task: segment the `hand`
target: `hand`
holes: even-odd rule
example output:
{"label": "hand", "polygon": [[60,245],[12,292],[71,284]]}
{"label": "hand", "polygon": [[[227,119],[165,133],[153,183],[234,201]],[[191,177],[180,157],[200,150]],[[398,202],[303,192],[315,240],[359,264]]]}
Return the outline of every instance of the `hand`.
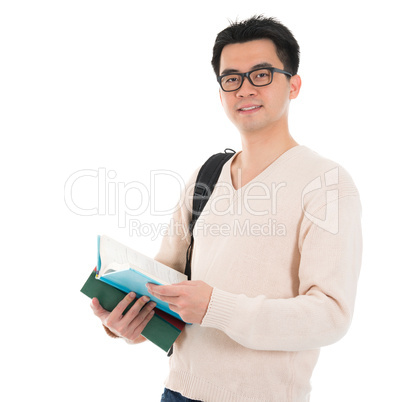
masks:
{"label": "hand", "polygon": [[202,281],[185,281],[180,283],[171,285],[157,285],[149,283],[146,285],[151,294],[159,299],[168,303],[171,310],[179,314],[183,321],[190,323],[195,323],[200,324],[207,310],[213,289],[211,286]]}
{"label": "hand", "polygon": [[123,338],[129,343],[138,343],[143,341],[146,339],[140,334],[154,315],[153,307],[154,308],[156,304],[154,302],[148,303],[149,298],[145,296],[137,300],[123,317],[123,313],[127,307],[135,298],[135,293],[131,292],[110,312],[102,308],[99,302],[96,298],[92,298],[91,307],[95,315],[100,318],[104,326],[117,336]]}

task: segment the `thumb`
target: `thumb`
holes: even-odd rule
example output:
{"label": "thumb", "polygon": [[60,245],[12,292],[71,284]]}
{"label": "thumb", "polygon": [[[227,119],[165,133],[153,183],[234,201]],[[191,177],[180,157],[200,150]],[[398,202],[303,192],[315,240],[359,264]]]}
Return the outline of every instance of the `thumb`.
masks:
{"label": "thumb", "polygon": [[95,315],[98,317],[104,322],[109,315],[110,313],[101,306],[98,299],[97,298],[93,298],[90,305]]}

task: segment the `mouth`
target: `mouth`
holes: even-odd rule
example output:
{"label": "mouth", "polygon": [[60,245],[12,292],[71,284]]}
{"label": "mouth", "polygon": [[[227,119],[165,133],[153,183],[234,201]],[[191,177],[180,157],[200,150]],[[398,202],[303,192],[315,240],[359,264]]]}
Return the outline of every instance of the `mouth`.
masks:
{"label": "mouth", "polygon": [[251,106],[246,106],[238,109],[238,112],[244,113],[248,113],[253,112],[258,110],[263,106],[255,105],[249,105]]}

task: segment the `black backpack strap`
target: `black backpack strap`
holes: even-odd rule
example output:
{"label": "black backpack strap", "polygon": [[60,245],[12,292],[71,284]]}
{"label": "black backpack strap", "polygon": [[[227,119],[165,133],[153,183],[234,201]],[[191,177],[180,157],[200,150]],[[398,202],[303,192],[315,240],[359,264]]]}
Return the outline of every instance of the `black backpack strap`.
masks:
{"label": "black backpack strap", "polygon": [[[224,164],[235,154],[235,151],[227,147],[224,152],[212,155],[202,166],[197,176],[195,186],[193,199],[192,218],[189,225],[189,229],[191,237],[190,244],[187,250],[185,273],[191,281],[191,259],[194,240],[193,235],[193,230],[196,222],[206,204],[214,189]],[[173,344],[168,352],[167,356],[171,356],[173,352]]]}
{"label": "black backpack strap", "polygon": [[234,150],[228,148],[222,153],[218,153],[211,156],[202,166],[197,176],[194,192],[192,214],[192,218],[189,225],[189,229],[191,237],[190,244],[187,251],[185,273],[190,281],[191,277],[191,259],[194,240],[193,235],[193,230],[197,220],[201,214],[211,195],[225,163],[235,154]]}

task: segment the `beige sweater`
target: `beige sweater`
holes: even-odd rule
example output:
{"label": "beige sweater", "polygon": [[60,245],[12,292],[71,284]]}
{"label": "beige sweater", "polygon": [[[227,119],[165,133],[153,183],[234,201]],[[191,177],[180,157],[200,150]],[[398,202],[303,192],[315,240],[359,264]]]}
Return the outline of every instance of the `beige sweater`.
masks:
{"label": "beige sweater", "polygon": [[[166,387],[179,392],[189,398],[212,402],[244,402],[248,401],[297,402],[308,401],[311,389],[310,380],[321,347],[336,342],[345,335],[351,322],[362,254],[361,221],[361,206],[358,192],[349,174],[340,165],[322,157],[305,146],[297,145],[283,154],[251,182],[236,192],[231,183],[230,167],[232,159],[226,163],[213,193],[194,229],[195,240],[192,261],[192,279],[205,281],[214,288],[207,312],[201,325],[188,325],[175,343]],[[181,198],[180,207],[172,217],[170,233],[165,236],[156,259],[183,272],[185,265],[185,255],[189,241],[187,229],[190,216],[191,199],[196,170]]]}

